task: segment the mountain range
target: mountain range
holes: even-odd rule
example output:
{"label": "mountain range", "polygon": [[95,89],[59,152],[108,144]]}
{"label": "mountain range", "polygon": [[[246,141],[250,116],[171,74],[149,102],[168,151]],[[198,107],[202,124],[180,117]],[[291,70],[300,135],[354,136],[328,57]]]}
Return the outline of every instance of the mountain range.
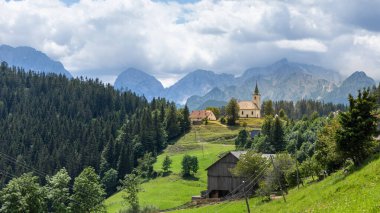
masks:
{"label": "mountain range", "polygon": [[45,54],[33,48],[24,46],[20,47],[13,47],[6,45],[0,45],[0,62],[4,61],[8,63],[8,65],[12,66],[23,67],[26,71],[31,70],[39,72],[49,73],[62,74],[69,78],[73,77],[72,76],[69,71],[65,69],[61,62],[55,61],[50,58]]}
{"label": "mountain range", "polygon": [[[362,71],[356,71],[352,75],[345,79],[336,71],[313,65],[291,62],[286,59],[282,59],[266,67],[256,67],[248,69],[240,76],[236,77],[229,74],[218,74],[212,71],[200,70],[196,70],[188,74],[168,88],[164,88],[158,80],[142,71],[134,69],[129,69],[125,71],[119,76],[115,82],[115,88],[120,89],[127,88],[141,95],[145,95],[149,99],[157,96],[164,97],[179,104],[187,104],[191,110],[202,109],[208,106],[220,106],[225,105],[228,100],[233,97],[242,100],[250,100],[252,92],[257,82],[262,96],[262,100],[270,99],[275,101],[282,100],[296,101],[302,99],[314,99],[329,102],[346,104],[347,100],[348,94],[354,94],[360,89],[373,86],[377,83]],[[142,78],[137,76],[145,76]]]}
{"label": "mountain range", "polygon": [[[241,100],[249,100],[255,85],[258,84],[263,100],[269,99],[274,100],[287,100],[296,101],[302,99],[314,99],[327,102],[340,103],[347,103],[347,98],[348,94],[355,94],[357,90],[375,85],[375,81],[369,77],[362,71],[356,71],[352,75],[345,79],[336,71],[318,66],[293,62],[286,59],[282,59],[272,64],[264,67],[256,67],[247,69],[242,75],[238,76],[199,69],[189,73],[170,87],[166,88],[155,77],[135,68],[130,68],[119,74],[114,84],[115,88],[121,90],[130,90],[139,95],[143,95],[150,101],[153,97],[163,97],[176,103],[182,105],[187,104],[191,110],[202,109],[208,106],[222,106],[226,104],[229,99],[234,98]],[[4,61],[13,66],[23,67],[26,70],[33,70],[39,72],[62,74],[70,78],[73,77],[59,61],[55,61],[43,53],[30,47],[13,47],[6,45],[0,45],[0,62]]]}

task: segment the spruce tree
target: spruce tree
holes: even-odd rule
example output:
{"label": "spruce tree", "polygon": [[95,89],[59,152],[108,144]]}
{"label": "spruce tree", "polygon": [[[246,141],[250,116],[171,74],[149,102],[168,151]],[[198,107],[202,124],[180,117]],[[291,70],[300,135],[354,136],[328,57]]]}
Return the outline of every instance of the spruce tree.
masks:
{"label": "spruce tree", "polygon": [[186,104],[184,108],[182,111],[182,117],[180,125],[181,125],[181,132],[183,133],[187,133],[191,129],[191,125],[189,109],[188,108]]}
{"label": "spruce tree", "polygon": [[266,100],[268,101],[264,101],[263,106],[263,114],[266,116],[274,116],[275,113],[273,107],[273,102],[270,100]]}
{"label": "spruce tree", "polygon": [[232,98],[229,102],[226,108],[227,118],[227,124],[231,126],[236,125],[236,120],[238,120],[239,116],[239,107],[236,99]]}
{"label": "spruce tree", "polygon": [[178,121],[177,112],[174,103],[169,107],[169,111],[166,118],[166,130],[168,134],[168,140],[171,140],[178,136],[180,132],[180,127]]}
{"label": "spruce tree", "polygon": [[284,132],[281,120],[280,119],[277,115],[276,117],[273,124],[272,133],[272,142],[274,149],[275,147],[275,152],[279,152],[284,151],[286,146],[284,136]]}
{"label": "spruce tree", "polygon": [[238,136],[235,140],[235,149],[238,150],[245,150],[243,149],[248,148],[249,145],[247,145],[248,143],[248,136],[249,136],[248,132],[244,129],[240,131],[239,132]]}
{"label": "spruce tree", "polygon": [[360,90],[356,99],[350,94],[349,97],[349,108],[347,112],[340,113],[339,120],[341,127],[337,132],[336,135],[337,148],[341,153],[344,158],[352,158],[356,165],[358,165],[370,155],[373,144],[373,137],[378,133],[377,129],[377,125],[378,119],[373,113],[376,108],[376,100],[374,96],[370,94],[369,89],[367,89],[362,92]]}
{"label": "spruce tree", "polygon": [[168,155],[167,154],[162,164],[162,169],[165,174],[169,172],[171,167],[172,161]]}

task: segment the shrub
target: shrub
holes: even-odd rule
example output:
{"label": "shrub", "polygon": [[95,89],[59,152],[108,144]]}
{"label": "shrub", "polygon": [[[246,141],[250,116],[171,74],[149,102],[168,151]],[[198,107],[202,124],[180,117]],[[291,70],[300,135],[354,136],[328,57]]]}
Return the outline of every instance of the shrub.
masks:
{"label": "shrub", "polygon": [[196,173],[199,167],[198,164],[198,160],[196,156],[192,156],[186,155],[183,157],[182,164],[182,173],[184,177],[189,176],[190,176],[195,173]]}

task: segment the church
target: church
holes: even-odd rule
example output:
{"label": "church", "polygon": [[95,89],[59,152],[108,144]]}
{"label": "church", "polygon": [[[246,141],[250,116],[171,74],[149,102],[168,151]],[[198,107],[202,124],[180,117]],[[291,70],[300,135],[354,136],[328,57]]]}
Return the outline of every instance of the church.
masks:
{"label": "church", "polygon": [[258,89],[257,82],[255,88],[253,95],[252,93],[252,100],[250,101],[240,101],[238,102],[239,108],[239,117],[242,118],[260,118],[261,116],[260,110],[261,108],[261,96]]}

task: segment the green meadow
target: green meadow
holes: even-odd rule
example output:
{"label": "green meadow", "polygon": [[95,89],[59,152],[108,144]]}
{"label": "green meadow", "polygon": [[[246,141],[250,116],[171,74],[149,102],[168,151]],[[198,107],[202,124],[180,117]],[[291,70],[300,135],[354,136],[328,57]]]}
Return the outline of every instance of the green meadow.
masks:
{"label": "green meadow", "polygon": [[[319,182],[312,183],[298,189],[292,189],[286,197],[286,203],[281,199],[277,199],[270,202],[262,202],[260,198],[253,198],[249,200],[250,206],[252,212],[325,212],[334,212],[338,213],[345,212],[380,212],[380,158],[378,154],[371,162],[349,175],[344,174],[340,171]],[[171,212],[186,213],[199,213],[216,212],[241,213],[246,212],[246,203],[242,200],[237,201],[225,202],[195,208],[173,211]]]}
{"label": "green meadow", "polygon": [[[155,171],[161,171],[162,162],[167,154],[173,161],[170,175],[163,177],[161,176],[142,184],[143,191],[139,195],[141,206],[152,205],[162,210],[177,207],[187,203],[191,201],[191,196],[200,195],[201,191],[206,190],[207,186],[207,173],[205,169],[219,158],[218,156],[226,152],[234,149],[234,140],[238,133],[243,127],[228,127],[217,122],[210,122],[206,125],[193,126],[191,131],[167,147],[163,153],[159,155],[157,161],[154,166]],[[186,154],[198,157],[199,169],[194,178],[188,179],[181,178],[181,165],[182,157]],[[122,209],[127,207],[122,197],[121,191],[108,198],[105,202],[106,207],[108,212],[117,212]],[[247,128],[251,128],[251,126],[260,127],[263,119],[255,119]]]}

